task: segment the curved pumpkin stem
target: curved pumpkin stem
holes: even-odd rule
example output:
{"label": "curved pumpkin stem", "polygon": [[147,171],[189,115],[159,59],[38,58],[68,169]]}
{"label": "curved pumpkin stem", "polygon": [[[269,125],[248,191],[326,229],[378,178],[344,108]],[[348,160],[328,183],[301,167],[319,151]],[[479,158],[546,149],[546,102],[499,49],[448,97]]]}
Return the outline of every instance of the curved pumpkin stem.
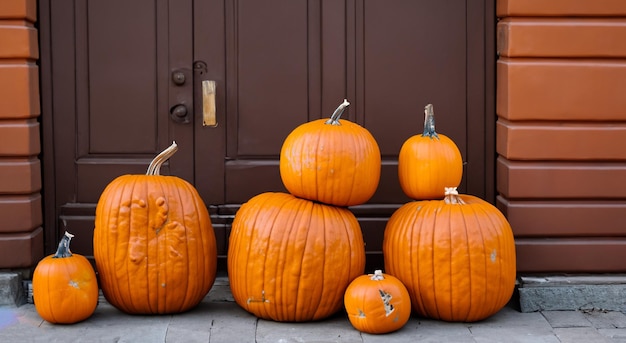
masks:
{"label": "curved pumpkin stem", "polygon": [[74,235],[69,233],[70,232],[65,231],[64,235],[60,242],[58,246],[58,248],[53,258],[62,258],[71,257],[72,255],[71,251],[70,250],[70,242]]}
{"label": "curved pumpkin stem", "polygon": [[375,270],[374,274],[371,275],[370,279],[374,281],[379,281],[384,280],[384,276],[383,275],[382,270]]}
{"label": "curved pumpkin stem", "polygon": [[146,175],[160,175],[160,169],[163,163],[169,159],[179,149],[175,141],[173,141],[172,145],[165,149],[152,160],[147,170]]}
{"label": "curved pumpkin stem", "polygon": [[343,103],[338,106],[337,108],[331,116],[325,123],[325,124],[336,125],[342,125],[339,121],[340,118],[344,111],[346,107],[350,105],[350,103],[346,100],[348,99],[344,99]]}
{"label": "curved pumpkin stem", "polygon": [[459,196],[459,194],[457,190],[457,187],[445,187],[445,193],[444,202],[447,204],[465,204],[465,203]]}
{"label": "curved pumpkin stem", "polygon": [[422,136],[427,136],[427,137],[439,139],[439,137],[435,130],[434,108],[432,104],[429,104],[425,106],[424,114],[425,112],[424,128]]}

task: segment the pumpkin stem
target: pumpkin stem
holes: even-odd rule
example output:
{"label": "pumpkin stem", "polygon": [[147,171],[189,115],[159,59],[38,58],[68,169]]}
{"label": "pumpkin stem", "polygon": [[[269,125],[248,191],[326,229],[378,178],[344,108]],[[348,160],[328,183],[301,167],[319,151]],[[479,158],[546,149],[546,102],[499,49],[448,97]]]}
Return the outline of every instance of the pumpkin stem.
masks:
{"label": "pumpkin stem", "polygon": [[445,187],[444,200],[445,204],[465,204],[465,202],[461,199],[457,190],[457,187]]}
{"label": "pumpkin stem", "polygon": [[348,99],[344,99],[343,103],[338,106],[337,108],[331,116],[325,123],[325,124],[336,125],[342,125],[339,121],[340,118],[344,111],[346,107],[350,105],[350,103],[346,100]]}
{"label": "pumpkin stem", "polygon": [[53,258],[62,258],[71,257],[72,255],[71,251],[70,250],[70,242],[74,235],[69,233],[65,231],[64,235],[60,242],[58,246],[58,248]]}
{"label": "pumpkin stem", "polygon": [[384,280],[384,276],[383,275],[382,270],[375,270],[374,274],[371,274],[371,275],[370,279],[374,281],[379,281]]}
{"label": "pumpkin stem", "polygon": [[178,147],[175,141],[173,141],[172,145],[165,149],[152,160],[147,170],[146,175],[160,175],[160,168],[164,162],[168,160],[178,149]]}
{"label": "pumpkin stem", "polygon": [[435,130],[434,108],[432,104],[429,104],[425,106],[424,114],[425,112],[424,128],[422,136],[426,136],[431,138],[432,139],[434,138],[439,139],[439,137]]}

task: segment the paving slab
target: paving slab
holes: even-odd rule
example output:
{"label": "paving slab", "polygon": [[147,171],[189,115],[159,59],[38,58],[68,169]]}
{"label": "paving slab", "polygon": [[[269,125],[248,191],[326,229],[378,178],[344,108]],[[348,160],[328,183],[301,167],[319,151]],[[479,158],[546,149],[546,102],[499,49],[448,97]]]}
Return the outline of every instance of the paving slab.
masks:
{"label": "paving slab", "polygon": [[555,328],[554,331],[561,343],[596,343],[611,342],[611,339],[603,335],[594,328],[592,327],[578,327],[574,328]]}
{"label": "paving slab", "polygon": [[584,313],[586,319],[596,328],[626,328],[626,316],[624,313],[615,311],[589,311]]}
{"label": "paving slab", "polygon": [[610,339],[610,342],[626,342],[626,329],[622,328],[616,328],[614,329],[598,329],[598,332],[609,339]]}
{"label": "paving slab", "polygon": [[257,322],[256,343],[267,343],[271,342],[292,343],[313,343],[322,342],[361,343],[362,341],[360,332],[353,329],[346,316],[342,313],[323,320],[314,322],[294,323],[287,323],[270,321],[261,319]]}
{"label": "paving slab", "polygon": [[472,324],[469,328],[476,342],[506,342],[533,343],[537,342],[554,343],[558,343],[559,341],[549,323],[540,312],[522,313],[510,307],[505,307],[493,316],[482,321]]}
{"label": "paving slab", "polygon": [[584,327],[591,327],[592,323],[587,319],[587,315],[580,311],[543,311],[542,313],[552,328]]}

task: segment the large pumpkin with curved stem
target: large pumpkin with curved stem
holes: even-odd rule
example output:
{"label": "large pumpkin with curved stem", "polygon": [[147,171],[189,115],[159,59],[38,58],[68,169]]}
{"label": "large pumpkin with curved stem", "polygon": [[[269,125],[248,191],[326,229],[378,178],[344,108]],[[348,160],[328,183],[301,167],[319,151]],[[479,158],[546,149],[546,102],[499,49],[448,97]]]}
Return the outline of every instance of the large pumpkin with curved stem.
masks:
{"label": "large pumpkin with curved stem", "polygon": [[51,323],[72,324],[89,318],[96,309],[98,300],[98,283],[94,270],[90,263],[84,256],[70,252],[70,242],[73,235],[66,231],[59,244],[55,254],[47,256],[38,263],[34,271],[32,283],[34,304],[37,312],[43,319]]}
{"label": "large pumpkin with curved stem", "polygon": [[386,272],[400,279],[409,291],[413,308],[421,316],[448,321],[471,322],[484,319],[498,312],[510,299],[514,290],[516,277],[516,258],[514,237],[509,223],[500,211],[488,202],[471,195],[460,195],[453,186],[447,189],[444,200],[414,201],[403,205],[391,216],[385,229],[383,244],[383,252]]}
{"label": "large pumpkin with curved stem", "polygon": [[267,192],[253,197],[238,210],[232,223],[227,258],[228,273],[232,295],[239,306],[260,318],[284,322],[299,322],[323,319],[337,312],[342,306],[345,289],[353,279],[363,274],[365,263],[365,249],[360,226],[355,216],[346,208],[331,206],[295,197],[291,194]]}
{"label": "large pumpkin with curved stem", "polygon": [[113,180],[102,193],[96,208],[94,238],[94,256],[103,292],[107,300],[118,309],[130,314],[159,314],[183,312],[197,305],[209,291],[215,281],[217,261],[216,239],[207,209],[194,186],[179,177],[159,175],[160,165],[178,150],[175,141],[171,146],[156,157],[149,167],[146,175],[122,175]]}
{"label": "large pumpkin with curved stem", "polygon": [[380,151],[376,141],[369,131],[356,123],[340,119],[341,115],[349,104],[345,99],[329,119],[319,119],[302,124],[293,130],[287,137],[283,143],[280,154],[280,173],[283,183],[288,191],[292,194],[299,197],[338,206],[349,206],[363,204],[371,198],[377,189],[380,177],[381,163]]}
{"label": "large pumpkin with curved stem", "polygon": [[349,320],[353,327],[359,331],[374,334],[381,334],[395,331],[403,327],[409,319],[411,312],[411,301],[407,290],[400,280],[393,276],[384,273],[380,270],[375,270],[374,274],[360,276],[351,282],[344,295],[344,303]]}
{"label": "large pumpkin with curved stem", "polygon": [[415,135],[406,140],[402,146],[398,158],[398,175],[400,184],[403,191],[407,196],[415,200],[443,199],[445,187],[459,187],[463,172],[463,165],[462,156],[455,142],[445,135],[435,132],[435,124],[434,113],[432,104],[428,104],[425,108],[425,114],[424,129],[422,135]]}

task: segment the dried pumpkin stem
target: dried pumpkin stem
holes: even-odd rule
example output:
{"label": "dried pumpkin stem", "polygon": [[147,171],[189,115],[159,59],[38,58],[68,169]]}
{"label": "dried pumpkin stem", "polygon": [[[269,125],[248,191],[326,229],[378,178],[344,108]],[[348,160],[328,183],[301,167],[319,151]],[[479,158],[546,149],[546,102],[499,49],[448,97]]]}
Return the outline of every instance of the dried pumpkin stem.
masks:
{"label": "dried pumpkin stem", "polygon": [[169,159],[179,149],[175,141],[173,141],[172,145],[165,149],[152,160],[147,170],[146,175],[160,175],[160,169],[163,163]]}
{"label": "dried pumpkin stem", "polygon": [[58,246],[58,248],[53,258],[62,258],[71,257],[72,255],[71,251],[70,250],[70,242],[74,235],[69,233],[70,232],[65,231],[64,235],[60,242]]}
{"label": "dried pumpkin stem", "polygon": [[384,276],[383,275],[382,270],[375,270],[374,274],[371,275],[370,279],[374,281],[379,281],[384,280]]}
{"label": "dried pumpkin stem", "polygon": [[336,125],[342,125],[339,121],[340,118],[344,111],[346,107],[350,105],[350,103],[346,100],[348,99],[344,99],[343,103],[338,106],[337,108],[331,116],[325,123],[325,124]]}
{"label": "dried pumpkin stem", "polygon": [[427,137],[439,139],[439,137],[435,130],[434,108],[432,104],[429,104],[425,106],[424,114],[425,112],[424,127],[424,128],[422,136],[427,136]]}
{"label": "dried pumpkin stem", "polygon": [[445,187],[444,200],[445,204],[465,204],[465,202],[461,199],[457,190],[457,187]]}

